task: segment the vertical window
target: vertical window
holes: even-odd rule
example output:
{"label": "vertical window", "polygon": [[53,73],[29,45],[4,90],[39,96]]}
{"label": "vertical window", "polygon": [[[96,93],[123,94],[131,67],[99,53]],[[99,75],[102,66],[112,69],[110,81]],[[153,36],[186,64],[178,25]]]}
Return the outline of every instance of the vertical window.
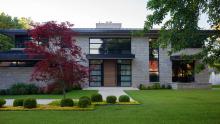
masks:
{"label": "vertical window", "polygon": [[152,42],[154,42],[152,41],[150,42],[149,43],[149,72],[150,82],[159,82],[159,49],[154,47]]}
{"label": "vertical window", "polygon": [[90,60],[90,71],[91,69],[90,74],[90,79],[89,77],[90,86],[95,86],[93,87],[98,86],[102,86],[103,78],[103,71],[102,67],[103,69],[102,65],[103,66],[102,62],[103,64],[102,60]]}
{"label": "vertical window", "polygon": [[126,87],[127,86],[131,86],[131,60],[118,60],[118,65],[117,63],[118,69],[118,86],[122,86]]}

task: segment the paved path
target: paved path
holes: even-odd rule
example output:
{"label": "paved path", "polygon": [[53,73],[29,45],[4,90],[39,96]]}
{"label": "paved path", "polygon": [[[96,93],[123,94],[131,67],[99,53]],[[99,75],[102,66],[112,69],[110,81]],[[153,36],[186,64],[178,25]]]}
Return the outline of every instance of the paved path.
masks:
{"label": "paved path", "polygon": [[[48,104],[53,101],[58,100],[56,99],[37,99],[37,104],[41,104],[44,105]],[[6,104],[4,105],[9,106],[13,106],[13,103],[14,99],[6,99]]]}
{"label": "paved path", "polygon": [[[102,96],[104,100],[105,100],[107,96],[112,95],[117,96],[115,97],[119,98],[119,96],[124,95],[129,95],[123,91],[126,90],[138,90],[137,88],[127,87],[90,87],[88,88],[83,89],[86,90],[98,90],[98,91]],[[131,100],[132,102],[133,100],[130,96]]]}

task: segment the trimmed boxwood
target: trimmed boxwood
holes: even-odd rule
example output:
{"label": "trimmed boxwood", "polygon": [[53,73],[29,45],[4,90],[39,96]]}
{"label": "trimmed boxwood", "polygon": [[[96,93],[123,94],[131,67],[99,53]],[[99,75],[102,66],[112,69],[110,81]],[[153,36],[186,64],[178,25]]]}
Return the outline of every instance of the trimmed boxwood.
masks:
{"label": "trimmed boxwood", "polygon": [[24,99],[23,104],[24,108],[36,108],[37,107],[37,103],[36,99],[32,98],[26,98],[28,99]]}
{"label": "trimmed boxwood", "polygon": [[1,107],[6,104],[6,100],[4,99],[0,99],[0,107]]}
{"label": "trimmed boxwood", "polygon": [[126,95],[121,95],[119,98],[119,102],[130,102],[130,97]]}
{"label": "trimmed boxwood", "polygon": [[90,104],[91,106],[91,101],[89,97],[84,97],[86,96],[82,97],[79,99],[78,106],[81,108],[85,108],[89,106]]}
{"label": "trimmed boxwood", "polygon": [[14,107],[19,106],[23,106],[24,100],[25,99],[16,99],[13,101],[13,105]]}
{"label": "trimmed boxwood", "polygon": [[67,99],[62,99],[60,103],[60,106],[63,107],[72,107],[74,104],[73,100],[69,98],[65,98]]}
{"label": "trimmed boxwood", "polygon": [[91,101],[94,102],[102,102],[103,101],[102,96],[101,94],[97,93],[95,95],[94,93],[91,97]]}
{"label": "trimmed boxwood", "polygon": [[115,96],[107,96],[106,101],[107,103],[111,103],[112,104],[116,103],[117,97]]}
{"label": "trimmed boxwood", "polygon": [[83,96],[79,98],[82,99],[87,99],[89,101],[89,105],[91,105],[91,99],[87,96]]}

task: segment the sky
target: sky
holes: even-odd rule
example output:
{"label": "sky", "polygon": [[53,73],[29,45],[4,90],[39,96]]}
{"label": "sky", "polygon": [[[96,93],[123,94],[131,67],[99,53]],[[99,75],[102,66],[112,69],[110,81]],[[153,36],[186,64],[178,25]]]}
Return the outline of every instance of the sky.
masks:
{"label": "sky", "polygon": [[[153,13],[146,9],[146,4],[148,0],[0,0],[0,12],[4,12],[14,17],[29,17],[36,22],[59,21],[57,22],[68,21],[73,23],[75,28],[95,28],[95,24],[99,22],[103,22],[110,21],[118,23],[122,23],[122,28],[143,28],[145,19],[147,15]],[[199,24],[200,27],[204,29],[209,29],[209,26],[207,22],[207,16],[202,14]],[[161,26],[156,26],[153,28],[158,28]]]}

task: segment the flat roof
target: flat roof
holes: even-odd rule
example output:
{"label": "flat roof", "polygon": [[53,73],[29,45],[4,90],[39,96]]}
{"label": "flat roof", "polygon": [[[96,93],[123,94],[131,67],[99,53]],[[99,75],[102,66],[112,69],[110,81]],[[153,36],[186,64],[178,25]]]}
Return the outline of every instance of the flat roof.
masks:
{"label": "flat roof", "polygon": [[[139,32],[144,30],[140,28],[107,28],[72,28],[73,31],[77,33],[81,36],[133,36],[131,35]],[[22,35],[27,35],[28,30],[20,29],[0,29],[0,34],[4,34],[9,36]],[[153,29],[151,30],[149,30],[146,34],[145,32],[144,36],[154,37],[158,37],[160,29]],[[201,30],[201,33],[204,34],[214,33],[217,31],[215,30]]]}

